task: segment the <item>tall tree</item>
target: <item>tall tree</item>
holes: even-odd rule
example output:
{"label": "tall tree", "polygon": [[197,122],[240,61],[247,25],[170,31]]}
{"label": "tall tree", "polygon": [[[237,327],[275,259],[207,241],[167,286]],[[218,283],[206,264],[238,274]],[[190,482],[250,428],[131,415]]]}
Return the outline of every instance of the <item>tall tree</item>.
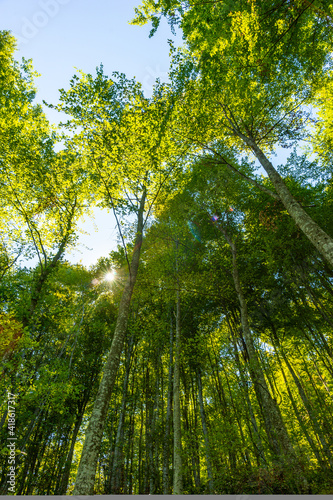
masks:
{"label": "tall tree", "polygon": [[[280,145],[286,145],[305,136],[308,114],[302,109],[302,105],[309,102],[330,63],[328,56],[333,41],[330,28],[331,5],[326,1],[318,8],[302,1],[287,10],[284,3],[254,2],[237,2],[231,6],[228,2],[216,2],[192,5],[188,2],[143,2],[142,9],[136,9],[137,16],[134,22],[142,24],[152,19],[155,30],[159,24],[157,12],[170,18],[171,24],[180,23],[190,52],[179,66],[176,88],[186,75],[191,75],[189,83],[183,83],[189,95],[187,107],[182,114],[188,123],[187,137],[208,149],[213,141],[222,140],[225,154],[221,159],[228,165],[228,150],[240,152],[250,150],[260,162],[279,198],[294,221],[328,262],[333,266],[333,240],[303,208],[290,191],[281,176],[266,156],[265,151],[270,152]],[[175,60],[175,64],[179,64],[179,55]]]}
{"label": "tall tree", "polygon": [[[136,213],[137,218],[133,254],[131,262],[127,259],[129,275],[119,307],[119,315],[103,377],[88,428],[75,486],[75,494],[92,494],[99,450],[107,411],[118,368],[127,326],[130,303],[138,271],[145,219],[145,206],[148,205],[147,216],[162,188],[175,166],[175,146],[170,140],[170,118],[172,114],[172,105],[163,95],[163,87],[156,90],[151,102],[145,99],[137,84],[133,81],[127,81],[123,75],[114,75],[115,81],[109,80],[99,68],[95,80],[89,75],[82,75],[81,80],[77,77],[73,78],[70,91],[61,93],[62,104],[57,108],[73,116],[71,127],[77,124],[84,130],[71,140],[72,148],[85,148],[82,155],[85,160],[91,178],[95,183],[102,205],[114,210],[120,235],[124,242],[121,227],[117,214],[117,209]],[[137,202],[137,207],[133,203],[133,195]]]}

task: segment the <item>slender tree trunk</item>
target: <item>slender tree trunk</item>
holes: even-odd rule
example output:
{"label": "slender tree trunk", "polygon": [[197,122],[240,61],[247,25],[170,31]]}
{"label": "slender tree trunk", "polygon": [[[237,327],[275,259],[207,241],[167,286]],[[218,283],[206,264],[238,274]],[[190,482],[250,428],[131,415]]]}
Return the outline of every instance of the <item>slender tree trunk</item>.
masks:
{"label": "slender tree trunk", "polygon": [[41,419],[39,419],[35,432],[33,440],[29,448],[29,452],[26,459],[23,472],[21,476],[21,484],[17,488],[17,495],[23,495],[30,481],[31,474],[35,467],[36,461],[37,461],[38,449],[42,448],[42,453],[44,453],[46,446],[45,440],[43,438],[43,423]]}
{"label": "slender tree trunk", "polygon": [[197,493],[200,492],[201,483],[200,468],[200,453],[199,448],[200,444],[198,439],[196,438],[196,434],[195,430],[198,428],[197,403],[197,392],[196,388],[194,384],[193,377],[191,377],[191,384],[192,392],[191,390],[192,397],[193,413],[192,411],[194,421],[192,424],[192,435],[193,433],[193,428],[195,436],[193,441],[192,450],[193,448],[192,465],[193,473],[196,491]]}
{"label": "slender tree trunk", "polygon": [[[311,373],[308,368],[305,359],[304,362],[303,367],[309,378],[309,381],[311,384],[317,397],[317,399],[321,409],[323,423],[322,424],[322,428],[325,432],[330,442],[332,442],[332,427],[329,423],[332,421],[333,417],[331,406],[327,404],[326,398],[323,396],[322,391],[319,391],[317,385],[314,380]],[[301,356],[299,349],[297,349],[300,355]],[[305,389],[304,392],[305,394]]]}
{"label": "slender tree trunk", "polygon": [[203,402],[202,384],[201,373],[199,369],[197,377],[198,383],[199,400],[201,420],[203,431],[205,445],[207,469],[209,493],[213,495],[214,489],[213,474],[212,470],[211,459],[211,453],[209,439],[205,412]]}
{"label": "slender tree trunk", "polygon": [[141,198],[138,214],[137,231],[134,249],[131,263],[129,276],[123,292],[119,307],[118,316],[111,347],[104,369],[103,377],[101,381],[88,427],[76,479],[74,491],[73,495],[92,495],[94,491],[94,483],[98,459],[108,407],[117,374],[127,326],[130,304],[139,266],[140,252],[142,241],[144,208],[146,196],[145,188]]}
{"label": "slender tree trunk", "polygon": [[181,419],[180,396],[180,299],[179,288],[177,291],[176,316],[176,338],[175,353],[174,376],[173,392],[174,394],[174,412],[173,416],[174,430],[174,475],[173,494],[178,495],[182,494],[183,483],[182,478],[182,457],[181,434]]}
{"label": "slender tree trunk", "polygon": [[77,437],[82,421],[86,404],[85,402],[78,416],[77,416],[70,447],[66,460],[64,470],[59,488],[60,489],[54,493],[57,495],[66,495],[67,488],[69,479],[72,461],[75,445]]}
{"label": "slender tree trunk", "polygon": [[[333,400],[331,391],[326,382],[324,378],[323,377],[322,373],[320,371],[315,359],[314,360],[315,356],[313,358],[313,362],[315,366],[318,376],[322,383],[325,388],[326,391],[332,400]],[[314,354],[313,352],[312,354]]]}
{"label": "slender tree trunk", "polygon": [[41,270],[40,274],[34,284],[31,294],[30,303],[27,311],[24,315],[22,322],[23,326],[24,327],[28,326],[31,319],[34,314],[36,308],[40,299],[41,293],[45,283],[50,274],[54,271],[58,264],[65,250],[69,240],[75,212],[77,204],[75,201],[70,212],[65,231],[65,235],[61,241],[57,252],[50,261],[46,261],[46,254],[45,256],[45,263]]}
{"label": "slender tree trunk", "polygon": [[160,355],[158,352],[156,356],[155,370],[155,374],[156,378],[155,383],[155,390],[154,399],[152,407],[151,426],[150,434],[151,438],[150,457],[150,489],[149,494],[154,495],[158,491],[159,477],[159,462],[158,443],[156,433],[156,424],[158,420],[159,416],[159,395],[160,377],[159,373],[160,361]]}
{"label": "slender tree trunk", "polygon": [[110,443],[108,453],[108,465],[105,472],[105,479],[104,494],[111,494],[112,475],[114,458],[114,453],[116,438],[116,432],[115,430],[118,424],[118,413],[119,411],[118,406],[114,405],[111,418],[110,419],[108,434]]}
{"label": "slender tree trunk", "polygon": [[317,224],[307,213],[295,199],[277,171],[256,143],[253,138],[246,136],[235,130],[235,132],[252,150],[267,173],[275,189],[279,196],[281,201],[296,224],[298,226],[320,253],[329,263],[333,268],[333,239],[323,230]]}
{"label": "slender tree trunk", "polygon": [[129,439],[130,443],[129,447],[130,451],[129,450],[130,458],[130,467],[127,475],[128,479],[128,491],[125,493],[131,495],[133,494],[133,473],[134,451],[134,447],[135,425],[135,416],[134,411],[135,413],[134,400],[133,403],[133,412],[131,416],[130,425]]}
{"label": "slender tree trunk", "polygon": [[136,368],[137,362],[137,356],[135,356],[134,361],[134,366],[132,371],[131,392],[131,400],[132,402],[130,410],[130,421],[128,435],[129,444],[128,444],[130,459],[130,464],[129,469],[127,474],[128,480],[128,489],[126,490],[126,494],[133,495],[133,489],[134,479],[133,475],[134,459],[134,445],[136,440],[135,437],[135,426],[136,416],[137,400],[134,396],[136,386],[137,376]]}
{"label": "slender tree trunk", "polygon": [[279,351],[293,379],[298,390],[300,396],[309,416],[316,434],[317,434],[323,448],[325,456],[326,456],[329,462],[331,467],[333,466],[333,460],[332,455],[330,451],[329,446],[321,429],[311,404],[303,388],[300,380],[295,372],[284,351],[280,343],[277,335],[273,327],[272,329],[275,341],[279,347]]}
{"label": "slender tree trunk", "polygon": [[244,375],[244,369],[241,362],[238,352],[237,344],[235,338],[235,334],[227,317],[229,327],[231,334],[232,341],[234,349],[235,358],[239,373],[240,379],[240,385],[242,390],[244,394],[247,405],[248,411],[254,434],[253,442],[255,449],[255,454],[257,459],[258,465],[266,465],[267,463],[264,449],[255,416],[250,398],[249,393],[247,382]]}
{"label": "slender tree trunk", "polygon": [[139,443],[139,455],[138,472],[139,494],[143,494],[144,493],[143,488],[143,482],[142,477],[143,473],[142,471],[143,467],[142,460],[142,453],[143,445],[142,447],[143,435],[143,400],[141,400],[141,404],[140,413],[141,418],[140,422],[141,422],[140,428]]}
{"label": "slender tree trunk", "polygon": [[182,420],[184,429],[184,433],[187,437],[184,452],[182,459],[183,481],[183,489],[185,484],[187,490],[188,488],[192,493],[194,490],[192,469],[190,463],[191,459],[189,458],[194,456],[194,452],[192,435],[193,435],[191,426],[190,425],[189,410],[188,412],[189,404],[189,385],[185,371],[182,365],[180,371],[180,380],[184,381],[182,383],[184,390],[183,406],[181,404],[182,414]]}
{"label": "slender tree trunk", "polygon": [[131,364],[131,359],[133,351],[133,335],[130,340],[128,350],[126,362],[125,367],[125,375],[123,383],[122,401],[120,410],[118,426],[117,430],[112,472],[111,487],[111,494],[121,494],[121,486],[123,454],[123,446],[124,424],[126,407],[126,403],[130,370]]}
{"label": "slender tree trunk", "polygon": [[147,367],[146,369],[145,386],[145,393],[146,397],[145,402],[145,456],[144,481],[144,494],[148,495],[150,486],[150,478],[151,462],[150,464],[151,456],[152,441],[151,430],[151,419],[152,415],[151,406],[151,397],[150,376],[149,363],[147,359],[146,363]]}
{"label": "slender tree trunk", "polygon": [[[293,297],[293,301],[295,305],[297,312],[298,316],[302,319],[299,323],[304,336],[308,339],[311,344],[316,350],[318,354],[324,363],[333,359],[332,350],[328,344],[326,339],[320,330],[317,330],[313,328],[306,319],[305,315],[303,314],[303,310],[296,297]],[[333,368],[331,364],[329,368],[325,363],[325,365],[333,378]],[[327,356],[323,356],[323,349],[328,355],[330,360],[328,360]]]}
{"label": "slender tree trunk", "polygon": [[163,494],[166,495],[170,494],[170,480],[169,467],[170,445],[170,436],[172,405],[172,399],[173,393],[172,389],[173,369],[173,334],[172,315],[171,311],[170,318],[170,336],[169,359],[168,386],[167,405],[167,409],[166,418],[164,439],[163,450]]}
{"label": "slender tree trunk", "polygon": [[326,467],[320,455],[320,453],[308,431],[300,413],[289,386],[279,355],[278,356],[278,360],[283,377],[287,390],[288,394],[298,421],[301,428],[312,450],[316,457],[318,462],[322,468],[326,468]]}
{"label": "slender tree trunk", "polygon": [[296,483],[297,492],[301,492],[307,490],[308,486],[293,448],[276,402],[272,397],[269,391],[264,374],[257,355],[253,341],[248,319],[247,306],[241,285],[238,270],[236,246],[224,228],[220,225],[220,229],[229,245],[232,253],[233,271],[233,279],[239,302],[240,308],[242,329],[247,350],[249,360],[248,364],[251,377],[258,400],[261,404],[265,427],[273,457],[276,462],[281,464],[286,471],[291,465],[297,474]]}

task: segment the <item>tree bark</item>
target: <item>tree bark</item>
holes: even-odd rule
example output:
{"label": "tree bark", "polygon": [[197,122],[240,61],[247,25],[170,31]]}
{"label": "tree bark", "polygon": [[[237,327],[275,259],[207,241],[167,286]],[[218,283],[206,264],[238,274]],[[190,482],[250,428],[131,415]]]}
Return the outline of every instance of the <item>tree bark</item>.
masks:
{"label": "tree bark", "polygon": [[314,411],[310,402],[303,388],[301,383],[281,345],[278,337],[273,326],[272,327],[272,331],[276,342],[279,348],[279,351],[294,381],[297,388],[302,401],[306,409],[312,423],[314,430],[318,437],[323,448],[324,454],[327,458],[329,462],[331,467],[333,467],[333,459],[329,447],[322,430],[319,424]]}
{"label": "tree bark", "polygon": [[298,476],[295,480],[295,486],[298,493],[306,491],[308,487],[307,482],[304,476],[289,437],[276,402],[272,397],[269,391],[263,371],[256,352],[249,324],[247,306],[241,285],[238,269],[236,245],[229,236],[226,230],[220,225],[220,229],[229,245],[232,253],[232,270],[235,289],[238,297],[240,308],[242,330],[247,349],[249,370],[256,394],[261,407],[266,431],[274,461],[279,464],[287,471],[292,466]]}
{"label": "tree bark", "polygon": [[182,457],[181,434],[181,420],[180,397],[180,301],[179,288],[177,291],[176,316],[176,338],[175,353],[174,376],[173,392],[174,394],[174,412],[173,416],[174,430],[174,471],[173,494],[178,495],[182,494],[183,483],[182,478]]}
{"label": "tree bark", "polygon": [[199,403],[200,407],[200,413],[203,431],[206,455],[207,472],[209,483],[208,481],[209,493],[213,494],[214,490],[213,475],[211,462],[210,451],[210,446],[206,418],[203,402],[202,384],[201,373],[199,369],[197,378],[198,382]]}
{"label": "tree bark", "polygon": [[70,447],[67,458],[66,459],[64,471],[61,479],[61,483],[58,491],[56,490],[55,494],[62,495],[66,495],[67,488],[69,479],[73,455],[76,441],[82,421],[86,404],[85,401],[80,412],[77,416]]}
{"label": "tree bark", "polygon": [[111,347],[104,369],[103,377],[101,381],[88,427],[76,478],[74,491],[73,495],[93,495],[94,491],[94,483],[99,452],[101,444],[106,416],[110,399],[116,378],[123,346],[128,320],[131,299],[137,275],[139,264],[143,233],[143,218],[146,195],[146,190],[144,189],[141,199],[138,212],[137,231],[134,249],[130,267],[129,275],[120,302],[118,316]]}
{"label": "tree bark", "polygon": [[253,138],[244,135],[238,131],[234,130],[234,131],[252,150],[267,173],[275,189],[279,196],[281,201],[296,224],[298,226],[320,253],[329,263],[333,268],[333,239],[323,230],[317,224],[307,213],[296,200],[289,190],[280,175],[266,156],[256,143]]}
{"label": "tree bark", "polygon": [[111,494],[121,494],[121,488],[123,449],[124,425],[126,405],[129,377],[131,365],[131,359],[133,351],[133,347],[134,341],[132,336],[130,340],[128,350],[125,369],[125,375],[123,383],[123,391],[122,400],[116,438],[112,471],[111,488]]}
{"label": "tree bark", "polygon": [[171,424],[172,402],[172,397],[173,393],[172,389],[173,367],[173,336],[172,313],[171,311],[170,318],[170,336],[169,359],[168,386],[167,405],[167,409],[166,418],[164,439],[163,450],[163,494],[166,495],[170,494],[169,467],[170,445],[170,430]]}

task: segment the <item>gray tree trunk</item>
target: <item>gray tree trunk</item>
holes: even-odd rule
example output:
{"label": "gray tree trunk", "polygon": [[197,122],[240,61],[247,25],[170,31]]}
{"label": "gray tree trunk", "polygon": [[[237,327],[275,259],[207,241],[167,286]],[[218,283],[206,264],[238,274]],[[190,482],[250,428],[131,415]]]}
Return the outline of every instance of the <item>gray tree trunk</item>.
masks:
{"label": "gray tree trunk", "polygon": [[125,375],[123,383],[123,393],[119,419],[116,437],[116,441],[115,445],[113,465],[112,469],[111,488],[111,494],[120,494],[122,479],[121,474],[122,470],[123,448],[123,443],[124,425],[127,397],[128,386],[130,370],[131,366],[131,359],[133,351],[133,347],[134,341],[132,336],[130,340],[129,345],[126,362],[125,371]]}
{"label": "gray tree trunk", "polygon": [[211,453],[209,439],[205,412],[203,402],[202,384],[201,373],[199,369],[197,378],[198,382],[199,403],[200,407],[200,413],[203,431],[206,455],[207,473],[209,482],[208,485],[210,494],[213,494],[214,490],[213,475],[211,461]]}
{"label": "gray tree trunk", "polygon": [[106,416],[120,361],[128,320],[131,299],[137,275],[139,264],[143,234],[143,219],[146,196],[146,190],[144,189],[141,199],[137,217],[138,217],[135,243],[130,268],[130,272],[121,298],[116,325],[111,347],[104,369],[103,377],[99,387],[92,413],[87,430],[77,475],[73,495],[93,495],[96,470]]}
{"label": "gray tree trunk", "polygon": [[307,491],[308,485],[302,471],[283,421],[277,404],[270,394],[260,362],[256,352],[249,324],[248,317],[247,306],[241,285],[238,271],[236,246],[224,228],[220,225],[220,229],[229,245],[232,253],[233,271],[233,279],[240,306],[241,322],[243,334],[249,359],[249,371],[259,403],[261,407],[266,431],[273,457],[272,458],[284,468],[288,471],[292,466],[295,472],[295,482],[298,493]]}
{"label": "gray tree trunk", "polygon": [[63,474],[61,479],[61,483],[58,490],[56,490],[55,494],[62,495],[66,495],[70,473],[73,455],[77,436],[79,432],[83,417],[85,408],[85,403],[79,414],[76,419],[76,422],[74,427],[73,434],[71,441],[70,449],[67,456],[66,460]]}
{"label": "gray tree trunk", "polygon": [[178,495],[182,494],[182,490],[183,486],[182,481],[182,457],[181,434],[181,420],[180,397],[180,299],[179,290],[177,290],[176,319],[176,338],[175,353],[174,376],[173,392],[174,394],[174,411],[173,415],[174,431],[174,471],[173,494]]}
{"label": "gray tree trunk", "polygon": [[173,334],[172,317],[170,314],[170,336],[169,359],[168,386],[167,408],[164,439],[163,448],[163,494],[166,495],[170,494],[169,467],[170,445],[170,430],[171,424],[172,402],[172,389],[173,367]]}
{"label": "gray tree trunk", "polygon": [[234,131],[252,150],[267,173],[281,201],[296,224],[302,231],[321,254],[330,264],[333,268],[333,239],[323,230],[317,224],[307,213],[295,199],[277,171],[256,143],[253,138],[247,137],[238,131]]}
{"label": "gray tree trunk", "polygon": [[323,460],[320,455],[320,453],[308,431],[306,426],[300,413],[289,386],[283,367],[282,363],[278,355],[278,359],[280,366],[281,371],[287,390],[290,399],[296,416],[300,426],[308,442],[316,457],[318,462],[322,468],[326,468]]}

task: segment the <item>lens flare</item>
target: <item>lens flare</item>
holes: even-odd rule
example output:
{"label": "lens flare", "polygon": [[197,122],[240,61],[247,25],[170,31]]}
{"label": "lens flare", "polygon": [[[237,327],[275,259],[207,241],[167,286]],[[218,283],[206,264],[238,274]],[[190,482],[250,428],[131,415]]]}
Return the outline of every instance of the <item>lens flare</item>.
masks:
{"label": "lens flare", "polygon": [[201,237],[199,229],[196,224],[191,221],[187,221],[187,224],[191,232],[195,239],[201,243]]}
{"label": "lens flare", "polygon": [[115,278],[115,271],[110,271],[105,274],[104,279],[105,281],[112,282]]}

